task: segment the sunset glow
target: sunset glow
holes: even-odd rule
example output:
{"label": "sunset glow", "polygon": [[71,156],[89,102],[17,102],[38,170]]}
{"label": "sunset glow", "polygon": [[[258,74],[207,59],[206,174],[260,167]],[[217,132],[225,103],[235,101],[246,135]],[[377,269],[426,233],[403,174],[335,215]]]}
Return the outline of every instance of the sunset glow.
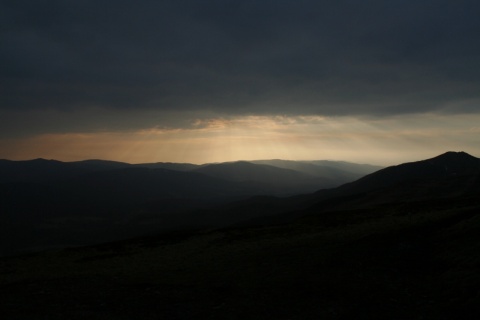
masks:
{"label": "sunset glow", "polygon": [[1,157],[19,160],[39,157],[69,161],[93,158],[112,159],[133,163],[152,162],[182,162],[199,163],[277,158],[294,160],[331,159],[335,160],[344,159],[360,162],[388,165],[434,155],[445,150],[465,149],[475,154],[480,154],[479,115],[439,115],[425,114],[412,116],[401,116],[388,119],[362,119],[350,117],[290,116],[251,116],[194,120],[189,128],[153,128],[128,132],[109,132],[46,134],[24,138],[12,143],[7,139],[0,140]]}
{"label": "sunset glow", "polygon": [[156,1],[136,2],[123,0],[118,3],[83,1],[60,2],[6,1],[0,3],[4,26],[1,33],[0,114],[0,158],[16,160],[42,157],[68,161],[96,158],[130,162],[183,162],[200,163],[249,159],[334,159],[386,165],[420,159],[450,150],[462,150],[479,156],[480,88],[479,4],[475,2],[406,1],[401,3],[349,1],[235,1],[227,4],[221,1]]}

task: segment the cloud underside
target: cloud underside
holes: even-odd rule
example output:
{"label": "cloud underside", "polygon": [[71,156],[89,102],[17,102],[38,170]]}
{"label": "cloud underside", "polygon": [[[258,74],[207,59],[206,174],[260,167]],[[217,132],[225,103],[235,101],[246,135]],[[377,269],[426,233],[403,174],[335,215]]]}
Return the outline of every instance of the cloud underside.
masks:
{"label": "cloud underside", "polygon": [[64,110],[95,108],[168,111],[173,110],[191,111],[204,110],[226,114],[263,114],[384,115],[433,111],[467,112],[477,110],[480,97],[480,44],[477,40],[480,24],[477,19],[480,6],[473,1],[408,1],[337,1],[333,2],[313,1],[278,2],[264,1],[145,1],[138,3],[124,0],[113,3],[105,1],[79,1],[40,3],[36,1],[19,1],[2,5],[2,20],[5,27],[1,35],[2,82],[0,104],[3,109],[25,110],[50,108]]}

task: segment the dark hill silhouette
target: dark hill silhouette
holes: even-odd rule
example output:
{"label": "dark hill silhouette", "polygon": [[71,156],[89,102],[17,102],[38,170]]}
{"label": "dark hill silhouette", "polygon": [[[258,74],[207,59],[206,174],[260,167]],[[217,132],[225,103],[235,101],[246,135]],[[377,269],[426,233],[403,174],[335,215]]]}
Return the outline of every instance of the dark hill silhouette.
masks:
{"label": "dark hill silhouette", "polygon": [[159,162],[155,163],[146,163],[136,164],[133,166],[142,167],[153,169],[164,169],[180,171],[188,171],[193,170],[201,166],[199,165],[188,163],[182,163],[162,162]]}
{"label": "dark hill silhouette", "polygon": [[104,217],[106,212],[114,218],[117,211],[124,211],[149,202],[170,199],[177,199],[181,200],[200,198],[217,199],[245,197],[260,192],[249,185],[241,184],[219,179],[194,172],[183,172],[164,169],[133,168],[120,169],[86,173],[76,176],[47,183],[26,183],[20,182],[0,184],[1,194],[1,205],[5,211],[14,213],[12,219],[23,219],[27,222],[39,218],[46,219],[57,216],[77,214]]}
{"label": "dark hill silhouette", "polygon": [[341,161],[318,160],[316,161],[293,161],[277,159],[270,160],[263,160],[249,161],[256,164],[264,164],[282,168],[289,169],[305,173],[310,175],[344,183],[360,178],[360,177],[382,169],[384,167],[362,164],[358,164]]}
{"label": "dark hill silhouette", "polygon": [[[273,198],[262,198],[261,202],[245,200],[230,209],[239,221],[244,217],[253,218],[247,224],[261,224],[284,223],[306,215],[339,209],[375,206],[385,203],[426,200],[478,195],[480,170],[480,159],[463,152],[449,152],[430,159],[397,165],[385,168],[357,180],[332,189],[323,189],[309,195],[301,195],[283,199]],[[257,212],[259,216],[253,217],[250,213]]]}
{"label": "dark hill silhouette", "polygon": [[34,182],[59,179],[63,177],[74,176],[86,172],[86,170],[80,167],[75,167],[67,163],[54,160],[36,159],[35,160],[21,161],[0,160],[0,183],[17,181],[15,182]]}
{"label": "dark hill silhouette", "polygon": [[96,171],[99,171],[117,169],[132,167],[133,165],[127,163],[107,160],[91,159],[87,160],[79,161],[72,162],[69,162],[70,165],[87,170],[92,172]]}
{"label": "dark hill silhouette", "polygon": [[344,161],[320,160],[313,160],[311,161],[304,161],[302,162],[313,164],[319,166],[324,166],[348,172],[355,173],[362,175],[362,176],[379,170],[383,168],[382,166],[366,164],[361,164]]}
{"label": "dark hill silhouette", "polygon": [[[311,194],[280,198],[268,196],[266,191],[278,190],[279,178],[288,181],[310,177],[296,171],[245,162],[206,165],[193,171],[179,171],[163,169],[152,169],[128,165],[124,169],[122,163],[96,161],[72,164],[46,160],[36,160],[18,164],[23,166],[55,168],[53,176],[61,178],[42,180],[45,176],[35,176],[35,181],[27,182],[21,181],[0,183],[1,231],[13,237],[2,242],[6,244],[19,242],[17,248],[30,246],[34,243],[48,245],[82,244],[121,238],[173,228],[214,228],[248,224],[261,225],[288,222],[303,216],[360,207],[366,208],[384,203],[397,203],[409,201],[429,201],[433,199],[478,196],[480,160],[465,153],[449,152],[434,158],[385,168],[355,181],[332,189],[324,189]],[[221,177],[232,175],[230,179],[245,180],[261,178],[271,182],[270,187],[264,182],[230,181],[203,174],[200,169],[208,171]],[[11,165],[10,161],[1,161],[0,166]],[[109,169],[96,171],[100,167]],[[45,241],[37,240],[45,236]]]}
{"label": "dark hill silhouette", "polygon": [[262,181],[270,183],[287,183],[293,181],[303,181],[306,179],[311,179],[314,177],[292,170],[280,168],[268,165],[261,165],[255,164],[245,161],[238,161],[236,162],[230,162],[215,164],[208,164],[197,169],[194,171],[212,176],[219,177],[233,181]]}
{"label": "dark hill silhouette", "polygon": [[[357,179],[380,168],[379,166],[361,165],[344,162],[328,161],[317,164],[313,164],[305,161],[291,161],[278,159],[274,160],[243,161],[209,164],[205,164],[193,170],[196,172],[200,172],[210,176],[225,179],[232,181],[247,181],[261,183],[266,187],[265,194],[284,194],[307,193],[312,192],[321,188],[331,188]],[[329,164],[329,167],[323,164]]]}
{"label": "dark hill silhouette", "polygon": [[[302,190],[302,192],[307,192],[319,187],[328,187],[337,184],[332,179],[326,178],[319,178],[294,170],[281,168],[269,165],[256,164],[245,161],[240,161],[236,162],[231,162],[215,164],[211,164],[203,166],[194,170],[195,172],[199,172],[210,176],[225,179],[230,181],[245,182],[251,182],[260,183],[266,187],[267,193],[273,193],[277,190],[291,193],[295,190]],[[269,188],[272,191],[268,192]]]}
{"label": "dark hill silhouette", "polygon": [[[336,190],[340,193],[348,193],[365,192],[386,187],[400,182],[431,179],[437,179],[456,176],[477,174],[480,173],[480,159],[472,156],[464,152],[448,152],[430,159],[402,164],[385,168],[350,183],[344,185]],[[323,192],[319,190],[319,195]]]}
{"label": "dark hill silhouette", "polygon": [[39,182],[52,181],[71,178],[90,172],[95,172],[129,167],[131,165],[127,163],[101,160],[89,160],[73,162],[63,162],[55,160],[48,160],[39,158],[39,159],[20,161],[0,160],[0,183],[11,182]]}
{"label": "dark hill silhouette", "polygon": [[188,163],[152,163],[132,164],[120,162],[103,160],[89,160],[70,162],[63,162],[55,160],[36,159],[23,161],[0,160],[0,183],[15,182],[41,183],[69,179],[88,173],[106,171],[128,168],[138,168],[161,169],[188,172],[200,172],[220,179],[238,182],[255,182],[257,188],[262,187],[264,193],[288,193],[292,194],[310,192],[320,188],[333,187],[354,180],[363,174],[353,173],[330,167],[324,167],[301,162],[278,160],[272,165],[260,165],[244,161],[240,162],[197,165]]}
{"label": "dark hill silhouette", "polygon": [[202,198],[206,197],[243,196],[258,192],[252,189],[248,186],[236,183],[194,172],[186,172],[164,169],[152,169],[140,167],[134,167],[115,170],[111,170],[98,172],[92,172],[67,180],[61,182],[62,189],[72,188],[76,193],[81,192],[85,193],[85,199],[95,198],[102,199],[111,199],[120,203],[126,201],[132,202],[145,201],[149,199],[176,198]]}
{"label": "dark hill silhouette", "polygon": [[[205,208],[256,195],[281,194],[295,194],[312,191],[326,186],[326,181],[300,172],[269,166],[256,165],[246,162],[198,166],[187,164],[165,164],[178,170],[163,169],[164,163],[133,165],[116,161],[93,160],[71,162],[37,159],[26,161],[0,160],[0,232],[6,240],[2,241],[4,248],[0,248],[3,253],[12,252],[24,248],[31,248],[33,244],[39,248],[52,245],[67,245],[92,243],[127,237],[155,231],[177,228],[220,227],[262,215],[262,210],[254,210],[247,214],[236,208],[236,204],[229,205],[227,213]],[[197,168],[215,173],[210,175],[190,170]],[[229,172],[224,167],[230,167]]]}

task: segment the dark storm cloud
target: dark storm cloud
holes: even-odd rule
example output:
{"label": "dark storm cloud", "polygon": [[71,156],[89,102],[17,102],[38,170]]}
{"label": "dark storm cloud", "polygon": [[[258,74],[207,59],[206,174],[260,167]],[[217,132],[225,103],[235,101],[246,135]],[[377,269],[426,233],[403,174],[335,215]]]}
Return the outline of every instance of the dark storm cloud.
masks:
{"label": "dark storm cloud", "polygon": [[179,0],[171,1],[83,1],[67,0],[61,1],[0,1],[1,32],[0,36],[1,86],[0,108],[12,111],[54,109],[65,111],[86,108],[101,108],[105,110],[192,110],[203,109],[225,114],[259,113],[306,114],[346,114],[375,115],[442,110],[452,112],[477,111],[480,97],[480,3],[476,1],[402,1],[398,0],[384,1],[247,1],[220,0],[216,1]]}

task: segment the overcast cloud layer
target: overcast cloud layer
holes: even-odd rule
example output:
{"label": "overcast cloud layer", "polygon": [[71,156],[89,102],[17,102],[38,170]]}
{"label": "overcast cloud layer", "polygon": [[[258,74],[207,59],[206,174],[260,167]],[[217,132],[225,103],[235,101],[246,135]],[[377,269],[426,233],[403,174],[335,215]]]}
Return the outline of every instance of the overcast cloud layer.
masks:
{"label": "overcast cloud layer", "polygon": [[480,109],[480,1],[423,0],[341,0],[329,1],[177,0],[173,1],[39,0],[0,1],[0,129],[0,136],[9,137],[46,133],[134,130],[157,127],[185,127],[192,124],[195,119],[255,115],[307,115],[375,117],[417,113],[478,113]]}
{"label": "overcast cloud layer", "polygon": [[[458,146],[472,152],[480,153],[477,121],[480,117],[480,1],[423,0],[341,0],[329,1],[205,0],[143,1],[69,0],[0,0],[0,157],[18,159],[38,156],[55,157],[53,150],[66,150],[62,155],[66,160],[93,156],[97,153],[73,153],[82,140],[83,151],[104,150],[92,144],[100,137],[121,149],[132,148],[146,132],[169,132],[168,139],[175,142],[177,154],[158,154],[154,160],[138,153],[134,161],[174,160],[201,161],[195,158],[180,158],[181,148],[197,144],[199,150],[212,150],[203,158],[219,161],[236,156],[250,157],[254,144],[258,150],[266,150],[270,140],[286,141],[284,136],[263,129],[277,117],[296,123],[301,119],[307,119],[302,128],[313,136],[298,155],[317,149],[313,157],[323,157],[319,151],[329,146],[332,154],[351,156],[365,150],[362,145],[377,145],[387,159],[389,147],[396,156],[414,149],[423,150],[435,145],[437,150]],[[347,135],[340,134],[351,129],[353,118],[365,124],[358,128],[382,128],[376,136],[393,138],[381,144],[363,131]],[[282,123],[282,135],[288,132],[291,145],[281,143],[286,155],[305,137]],[[150,148],[165,150],[167,135],[154,134]],[[220,155],[241,139],[244,145],[231,152],[230,157]],[[341,142],[325,141],[329,131],[336,132]],[[243,139],[246,131],[238,130],[242,126],[249,129],[256,142]],[[323,117],[330,126],[321,126],[311,117]],[[409,125],[408,134],[400,128],[408,122],[416,123],[416,129]],[[394,143],[395,137],[403,137],[405,144]],[[210,123],[223,123],[221,128],[211,128]]]}

